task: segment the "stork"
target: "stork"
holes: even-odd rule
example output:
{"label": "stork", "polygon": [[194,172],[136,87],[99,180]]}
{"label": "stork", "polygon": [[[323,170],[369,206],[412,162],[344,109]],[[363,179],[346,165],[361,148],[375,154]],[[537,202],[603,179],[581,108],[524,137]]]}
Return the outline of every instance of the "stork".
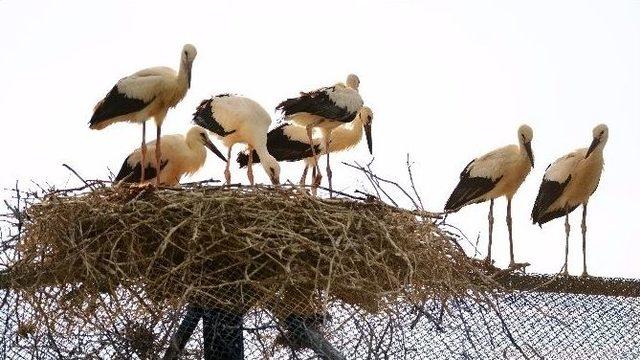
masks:
{"label": "stork", "polygon": [[[276,159],[267,150],[267,134],[271,121],[269,114],[257,102],[245,97],[227,94],[222,94],[202,101],[194,114],[193,121],[217,136],[228,149],[228,157],[225,172],[226,183],[230,185],[230,163],[231,151],[234,144],[239,143],[247,144],[250,155],[254,149],[261,159],[261,164],[273,184],[279,184],[280,167]],[[253,186],[254,182],[252,167],[252,157],[249,155],[247,173],[249,181]]]}
{"label": "stork", "polygon": [[[313,143],[312,130],[317,127],[321,130],[325,148],[330,150],[331,132],[336,127],[354,120],[358,112],[363,105],[363,101],[358,91],[360,80],[356,75],[350,74],[347,78],[346,84],[338,83],[333,86],[302,93],[299,97],[287,99],[279,104],[275,109],[281,111],[286,119],[306,128],[308,144]],[[327,166],[326,170],[331,195],[332,189],[332,174],[330,166],[329,151],[327,151]],[[368,143],[371,144],[371,127],[365,128]],[[313,180],[315,186],[319,186],[320,176]],[[314,162],[317,164],[317,155],[312,147]]]}
{"label": "stork", "polygon": [[583,205],[582,219],[583,277],[588,276],[586,261],[586,236],[587,228],[586,221],[588,200],[597,188],[599,183],[604,164],[603,151],[608,139],[608,126],[601,124],[593,128],[593,138],[590,147],[578,149],[558,159],[547,167],[531,215],[533,223],[541,226],[548,221],[565,216],[565,232],[566,236],[565,259],[563,270],[564,274],[568,276],[568,257],[570,228],[569,219],[569,214],[579,206]]}
{"label": "stork", "polygon": [[[270,131],[267,136],[267,146],[269,153],[275,157],[277,161],[296,161],[305,160],[305,165],[301,179],[299,184],[304,185],[309,166],[313,166],[315,171],[315,164],[312,150],[309,144],[307,134],[305,128],[294,123],[285,123]],[[331,135],[332,137],[328,147],[331,152],[335,152],[347,150],[353,147],[359,143],[362,137],[363,129],[371,127],[373,116],[371,109],[364,105],[360,110],[355,120],[350,123],[341,125],[333,130]],[[313,151],[317,154],[325,154],[327,151],[325,142],[320,137],[315,137],[313,140],[314,147]],[[247,151],[239,152],[237,160],[241,168],[247,166],[249,157]],[[254,150],[253,157],[253,163],[260,162],[260,157]],[[369,144],[369,151],[372,152],[371,142]]]}
{"label": "stork", "polygon": [[[93,115],[89,122],[90,128],[100,130],[116,122],[131,122],[142,123],[142,139],[141,150],[142,162],[146,164],[146,120],[153,117],[157,127],[155,148],[156,164],[160,164],[161,154],[161,127],[169,108],[175,107],[185,96],[191,82],[191,71],[193,62],[197,53],[196,49],[192,44],[187,44],[182,48],[180,67],[177,73],[172,69],[167,67],[156,67],[144,69],[124,78],[120,79],[104,98],[95,106]],[[141,183],[145,181],[145,169],[143,168],[140,174]],[[159,172],[157,173],[156,184],[160,184]]]}
{"label": "stork", "polygon": [[494,199],[504,196],[507,198],[507,212],[506,221],[508,229],[510,246],[510,268],[516,266],[514,259],[512,231],[511,203],[513,197],[534,165],[534,158],[531,146],[531,142],[533,138],[533,130],[527,125],[521,125],[517,131],[519,145],[510,145],[497,149],[471,161],[464,169],[460,175],[460,181],[445,204],[445,212],[455,212],[466,205],[483,202],[489,200],[490,206],[488,218],[489,224],[489,241],[486,262],[491,264],[492,233],[493,229],[493,211]]}
{"label": "stork", "polygon": [[[218,150],[210,140],[205,129],[194,125],[185,135],[177,134],[161,136],[164,149],[159,167],[153,162],[143,158],[141,148],[134,151],[124,161],[114,182],[145,183],[155,178],[160,179],[159,184],[167,186],[177,186],[182,176],[195,173],[204,165],[206,158],[206,147],[224,161],[226,160],[222,153]],[[147,148],[154,150],[157,145],[156,140],[147,144]],[[144,177],[140,180],[144,170]]]}

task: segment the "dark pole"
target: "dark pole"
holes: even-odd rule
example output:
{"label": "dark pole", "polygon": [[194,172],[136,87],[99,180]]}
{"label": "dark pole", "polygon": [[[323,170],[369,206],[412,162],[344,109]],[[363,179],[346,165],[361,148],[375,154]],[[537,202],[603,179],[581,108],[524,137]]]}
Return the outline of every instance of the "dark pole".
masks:
{"label": "dark pole", "polygon": [[243,315],[238,313],[214,308],[209,308],[203,312],[204,360],[241,360],[244,358],[243,329]]}
{"label": "dark pole", "polygon": [[171,340],[168,348],[163,358],[165,360],[173,360],[178,359],[180,355],[198,324],[199,320],[203,315],[203,309],[197,306],[189,305],[186,313],[182,321]]}

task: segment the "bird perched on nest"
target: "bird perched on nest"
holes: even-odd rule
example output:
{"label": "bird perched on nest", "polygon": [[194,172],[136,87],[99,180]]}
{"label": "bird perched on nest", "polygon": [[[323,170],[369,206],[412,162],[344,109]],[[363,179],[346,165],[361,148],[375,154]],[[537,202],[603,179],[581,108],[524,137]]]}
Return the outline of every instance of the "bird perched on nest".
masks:
{"label": "bird perched on nest", "polygon": [[[140,148],[131,153],[124,161],[114,181],[116,183],[121,182],[135,183],[139,182],[144,183],[148,182],[155,178],[160,179],[158,183],[167,186],[177,186],[182,176],[195,173],[204,165],[206,158],[206,151],[205,147],[209,149],[226,163],[225,158],[210,140],[205,129],[194,125],[185,135],[178,134],[161,136],[164,149],[159,167],[149,159],[142,159],[142,152]],[[158,144],[154,141],[148,143],[147,147],[153,151]],[[144,178],[140,179],[144,170]]]}
{"label": "bird perched on nest", "polygon": [[[90,128],[100,130],[116,122],[131,122],[142,123],[142,137],[141,154],[144,162],[146,162],[146,120],[153,116],[157,129],[155,153],[156,159],[156,164],[160,163],[161,153],[161,127],[169,108],[175,107],[184,97],[191,83],[191,75],[192,65],[197,53],[196,49],[193,45],[187,44],[182,48],[180,67],[177,73],[172,69],[167,67],[155,67],[142,70],[119,80],[106,96],[95,106],[93,115],[89,122]],[[146,177],[145,170],[143,168],[139,178],[144,181]],[[162,181],[157,177],[157,185]]]}
{"label": "bird perched on nest", "polygon": [[512,233],[511,200],[534,165],[534,157],[532,152],[531,143],[533,136],[533,130],[527,125],[521,125],[517,131],[519,145],[510,145],[497,149],[471,161],[464,169],[460,175],[460,181],[445,204],[445,211],[454,212],[467,205],[475,203],[479,203],[490,200],[490,206],[488,219],[489,223],[489,241],[486,261],[491,264],[491,255],[493,224],[493,209],[494,199],[503,196],[507,197],[507,215],[506,220],[509,234],[510,250],[510,267],[516,266],[514,259]]}
{"label": "bird perched on nest", "polygon": [[[231,151],[234,144],[239,143],[247,144],[249,154],[253,154],[253,149],[259,155],[263,168],[273,184],[279,184],[280,167],[276,159],[267,150],[267,134],[271,121],[269,114],[257,102],[245,97],[227,94],[222,94],[202,101],[194,114],[193,121],[198,125],[208,130],[222,140],[223,144],[228,148],[228,157],[225,172],[226,183],[230,185],[230,163]],[[249,155],[247,173],[250,184],[254,185],[254,180],[252,168],[253,158]]]}
{"label": "bird perched on nest", "polygon": [[[282,112],[286,120],[293,122],[306,128],[308,144],[313,143],[312,130],[317,127],[321,130],[326,149],[330,149],[328,144],[331,140],[331,131],[344,123],[349,123],[355,119],[358,112],[363,105],[363,101],[358,91],[360,82],[359,78],[351,73],[347,78],[346,84],[338,83],[330,87],[326,87],[308,92],[302,92],[299,97],[290,98],[280,103],[275,109]],[[329,157],[330,151],[327,151],[327,166],[326,171],[329,184],[330,194],[332,189],[332,175]],[[371,127],[365,127],[367,141],[371,144]],[[315,186],[319,185],[321,178],[317,176],[313,181]],[[312,155],[317,165],[317,156],[312,146]]]}
{"label": "bird perched on nest", "polygon": [[[299,183],[304,186],[309,166],[313,167],[313,175],[315,178],[316,166],[315,160],[307,136],[306,129],[294,123],[285,123],[270,131],[267,136],[267,146],[269,153],[275,157],[277,161],[296,161],[305,160],[305,165],[302,176]],[[373,114],[369,107],[363,106],[360,110],[355,120],[350,123],[341,125],[332,131],[329,147],[330,152],[336,152],[350,149],[359,143],[362,137],[363,129],[371,126]],[[315,137],[313,141],[315,153],[321,155],[327,153],[326,143],[320,137]],[[249,157],[247,150],[238,154],[237,161],[241,168],[247,166]],[[254,150],[253,157],[253,162],[260,162],[259,156]],[[372,143],[367,143],[370,153],[372,152]]]}
{"label": "bird perched on nest", "polygon": [[563,270],[565,275],[568,275],[568,255],[570,227],[569,222],[569,214],[579,206],[583,206],[582,220],[583,270],[582,276],[588,276],[586,261],[586,227],[587,206],[590,197],[597,189],[604,166],[603,151],[608,139],[608,126],[601,124],[594,128],[592,132],[593,138],[590,147],[578,149],[558,159],[547,167],[531,215],[534,224],[541,225],[553,219],[565,216],[565,230],[566,236],[565,259]]}

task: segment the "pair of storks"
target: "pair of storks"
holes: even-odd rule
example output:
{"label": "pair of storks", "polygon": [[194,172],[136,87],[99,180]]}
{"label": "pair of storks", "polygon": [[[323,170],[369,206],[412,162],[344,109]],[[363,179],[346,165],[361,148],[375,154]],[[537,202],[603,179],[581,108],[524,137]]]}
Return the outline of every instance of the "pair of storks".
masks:
{"label": "pair of storks", "polygon": [[[593,128],[591,145],[587,148],[578,149],[558,159],[547,167],[531,215],[533,223],[541,225],[551,220],[564,216],[566,237],[565,258],[563,273],[568,274],[568,255],[570,227],[569,222],[569,214],[579,206],[583,205],[582,223],[583,271],[582,276],[587,276],[586,255],[586,225],[587,205],[590,197],[597,188],[604,165],[603,150],[608,139],[608,126],[601,124]],[[519,145],[511,145],[497,149],[471,161],[460,174],[460,181],[446,203],[445,211],[454,212],[469,204],[490,201],[489,214],[489,240],[486,261],[491,264],[491,254],[493,223],[493,211],[494,199],[505,195],[507,202],[507,213],[506,220],[509,234],[510,252],[510,267],[518,266],[514,260],[512,231],[511,200],[534,165],[534,158],[531,146],[533,135],[531,127],[523,125],[517,130]]]}
{"label": "pair of storks", "polygon": [[[268,133],[271,117],[257,102],[241,96],[222,94],[201,102],[194,114],[193,121],[201,127],[193,127],[185,136],[179,135],[161,136],[161,127],[169,108],[176,106],[184,97],[191,83],[192,65],[197,52],[194,46],[188,44],[183,47],[179,71],[164,67],[148,68],[121,79],[96,106],[89,125],[93,129],[102,129],[113,123],[124,121],[142,123],[142,146],[126,158],[115,181],[148,182],[155,178],[157,185],[176,185],[182,175],[194,172],[204,165],[207,147],[226,163],[225,180],[230,183],[230,158],[233,144],[244,143],[248,146],[246,153],[240,155],[238,162],[246,167],[250,184],[254,183],[252,164],[259,161],[273,184],[279,184],[280,169],[278,160],[294,161],[310,158],[303,172],[303,181],[310,163],[314,168],[314,187],[319,186],[321,176],[317,164],[317,153],[327,153],[327,174],[330,190],[332,186],[332,177],[329,161],[329,152],[339,150],[338,144],[330,146],[331,130],[352,122],[350,143],[343,147],[351,146],[361,138],[353,128],[364,127],[371,152],[371,110],[365,107],[358,91],[359,79],[354,75],[349,75],[346,83],[323,88],[284,101],[277,107],[289,122],[284,124]],[[146,120],[152,117],[156,123],[157,133],[155,142],[146,143]],[[211,142],[205,129],[220,138],[229,151],[227,159]],[[149,146],[155,153],[155,162],[147,160],[146,156]],[[312,136],[315,128],[320,129],[322,142]],[[304,131],[306,137],[299,136]]]}

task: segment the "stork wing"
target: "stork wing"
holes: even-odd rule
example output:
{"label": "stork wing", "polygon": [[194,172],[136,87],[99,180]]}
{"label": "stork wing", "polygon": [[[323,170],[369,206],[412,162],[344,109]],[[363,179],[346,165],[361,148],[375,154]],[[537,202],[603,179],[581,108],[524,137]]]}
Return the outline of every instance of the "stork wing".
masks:
{"label": "stork wing", "polygon": [[580,160],[584,158],[584,149],[580,149],[558,159],[547,168],[538,192],[532,211],[531,217],[533,222],[541,225],[551,220],[562,216],[574,210],[577,206],[566,209],[559,207],[551,209],[551,206],[560,198],[572,179],[572,174]]}
{"label": "stork wing", "polygon": [[[123,163],[119,172],[114,180],[114,184],[121,181],[129,183],[136,183],[140,182],[142,172],[141,161],[139,152],[135,152],[128,156]],[[148,159],[145,169],[145,176],[143,181],[151,180],[157,176],[157,170],[155,165],[150,161]],[[165,168],[168,163],[168,160],[161,160],[160,171]]]}
{"label": "stork wing", "polygon": [[[267,135],[267,148],[269,153],[278,161],[299,161],[314,155],[308,141],[306,143],[298,132],[304,133],[304,137],[306,137],[306,130],[302,127],[288,123],[285,123],[269,131]],[[237,161],[241,168],[246,167],[248,163],[248,151],[238,153]],[[253,154],[253,163],[260,163],[259,157],[254,149]],[[315,150],[318,155],[322,151],[319,145],[315,143]],[[290,131],[294,131],[293,138]]]}
{"label": "stork wing", "polygon": [[308,93],[301,93],[300,97],[287,99],[279,104],[276,109],[281,111],[287,117],[300,113],[306,113],[318,116],[335,121],[348,122],[352,121],[363,104],[363,100],[357,91],[342,85],[336,85],[336,86],[324,88]]}
{"label": "stork wing", "polygon": [[120,79],[107,95],[96,106],[92,117],[89,122],[90,128],[101,128],[101,123],[105,123],[114,118],[135,113],[142,110],[152,102],[165,85],[169,75],[173,72],[175,77],[175,72],[169,68],[151,68],[146,69],[124,78]]}

